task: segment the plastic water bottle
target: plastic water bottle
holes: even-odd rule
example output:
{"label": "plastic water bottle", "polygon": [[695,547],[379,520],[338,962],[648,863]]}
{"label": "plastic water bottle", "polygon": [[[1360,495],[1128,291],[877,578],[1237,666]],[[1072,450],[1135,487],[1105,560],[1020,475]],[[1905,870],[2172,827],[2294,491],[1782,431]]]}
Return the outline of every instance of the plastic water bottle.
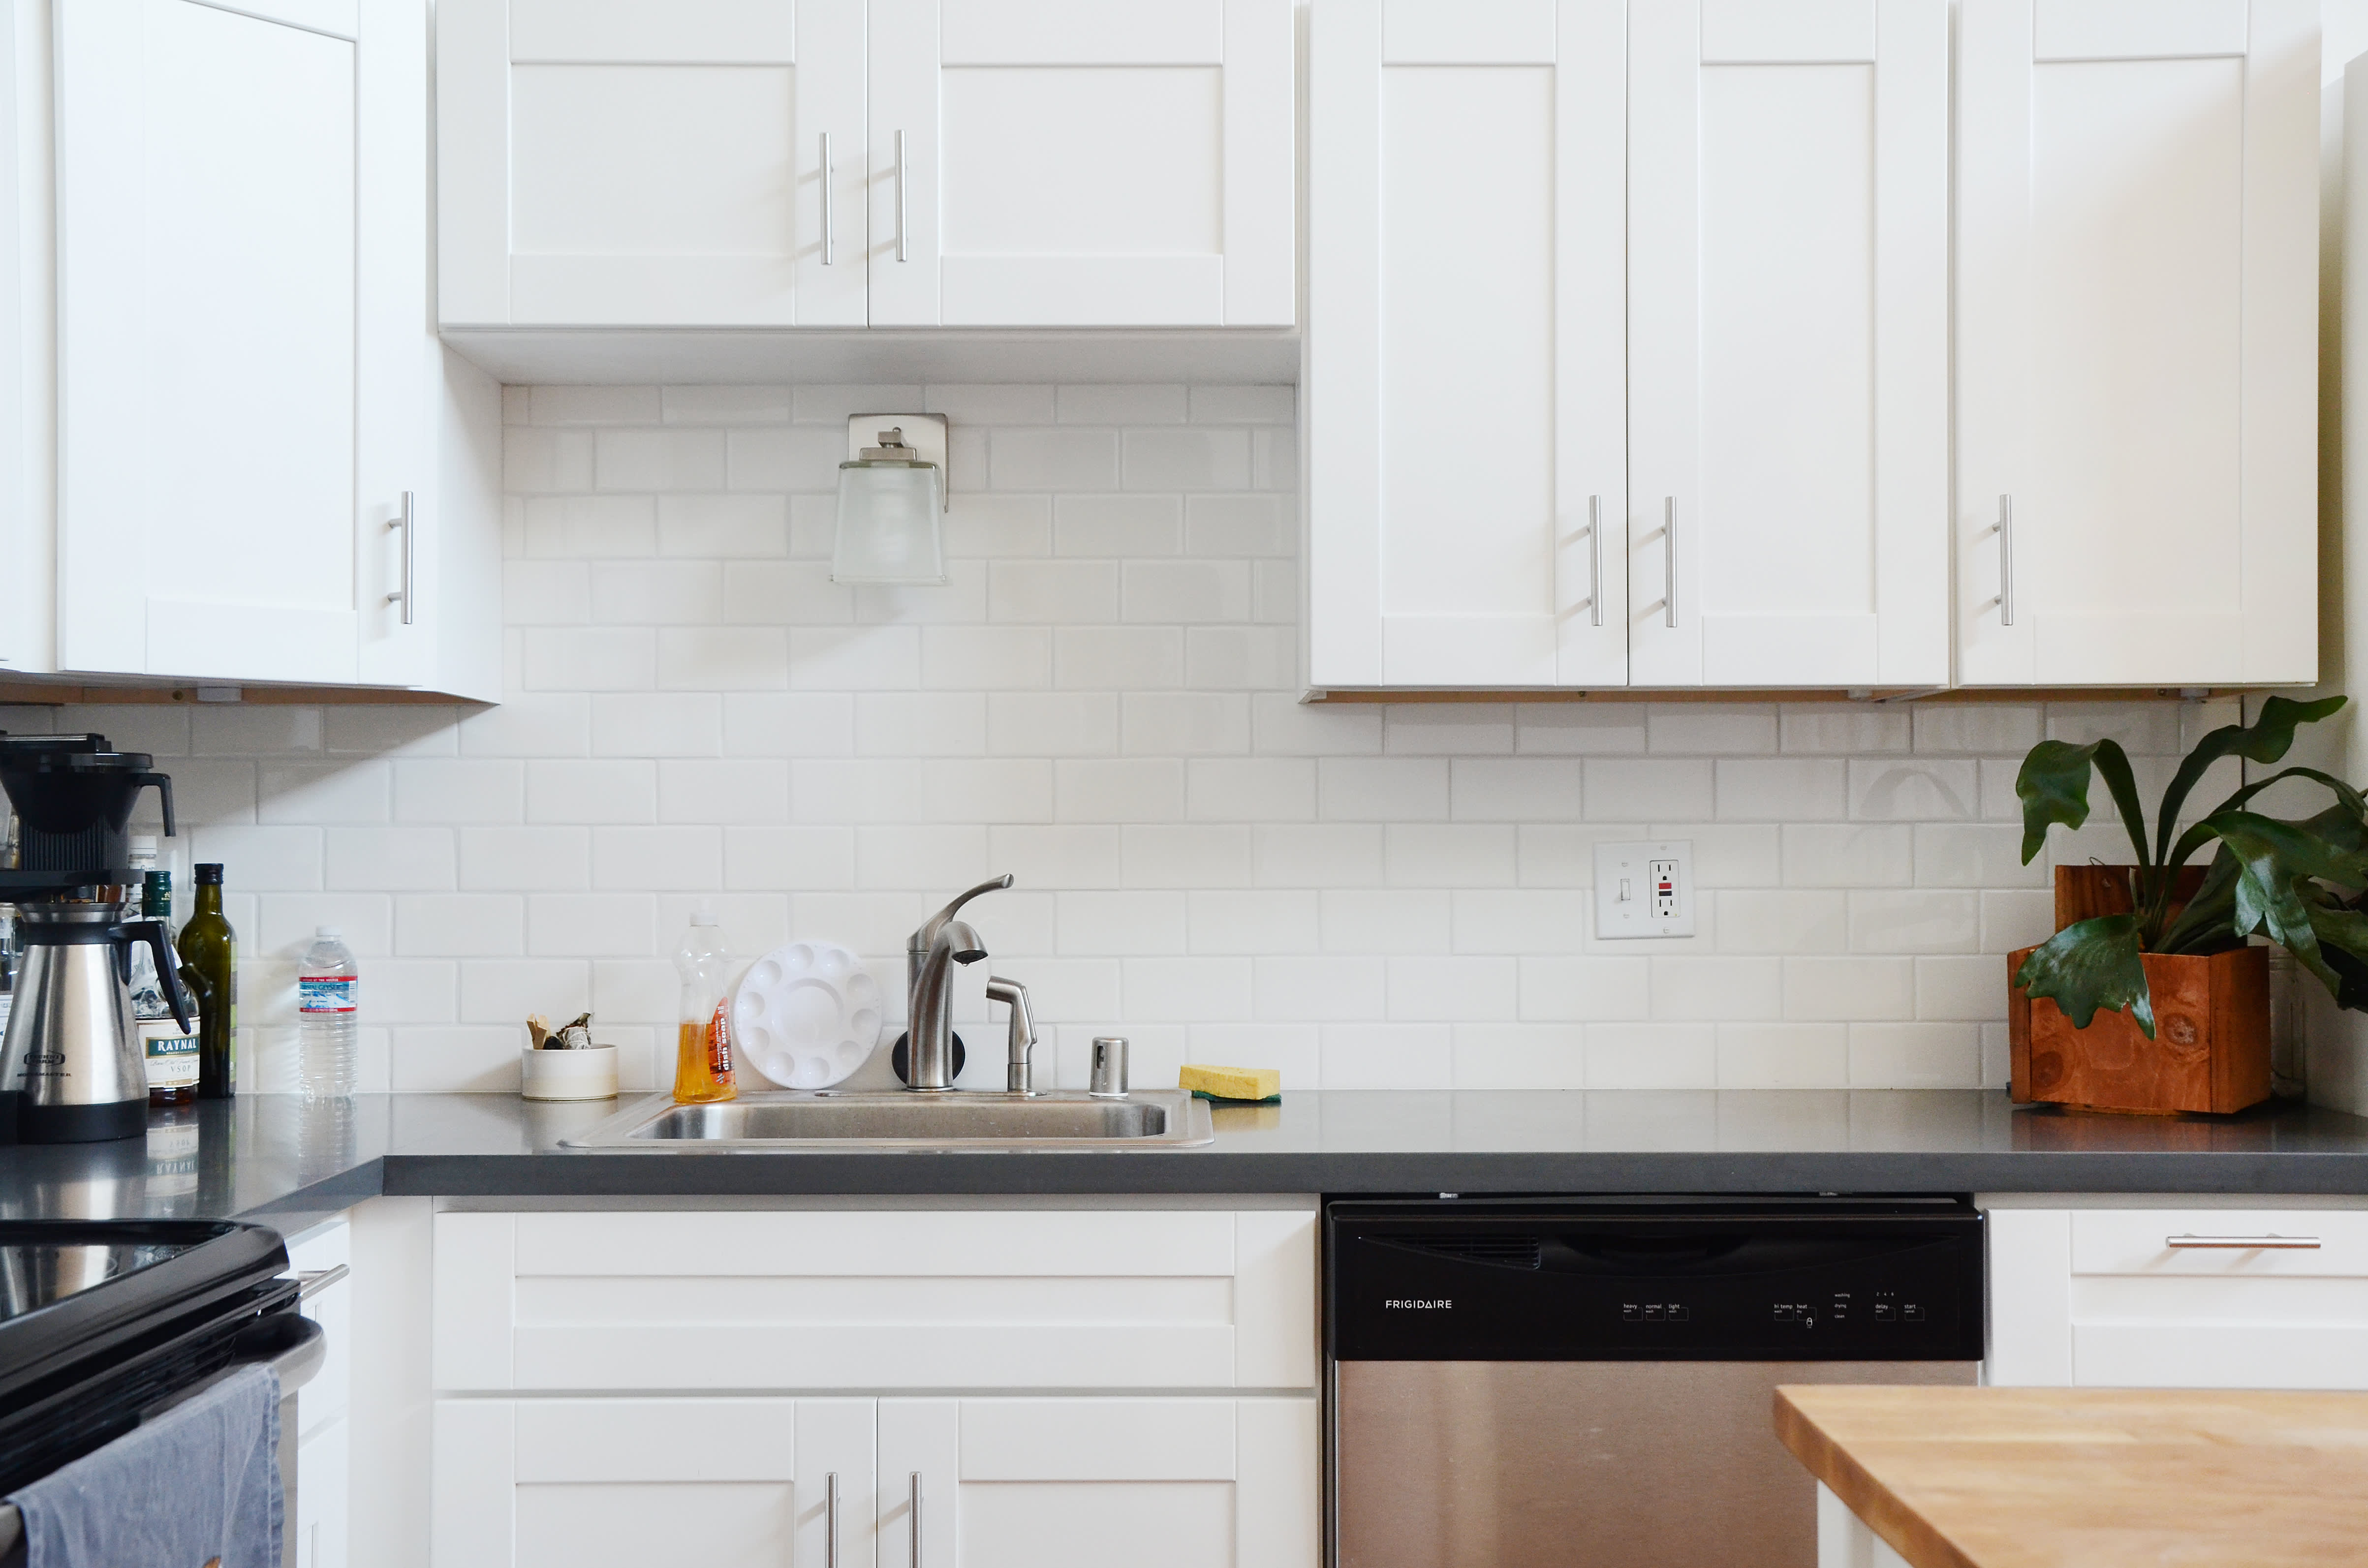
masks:
{"label": "plastic water bottle", "polygon": [[299,1055],[302,1087],[307,1100],[347,1098],[356,1092],[359,1073],[358,967],[353,954],[342,941],[339,927],[317,926],[315,941],[303,956],[299,980],[300,1000]]}

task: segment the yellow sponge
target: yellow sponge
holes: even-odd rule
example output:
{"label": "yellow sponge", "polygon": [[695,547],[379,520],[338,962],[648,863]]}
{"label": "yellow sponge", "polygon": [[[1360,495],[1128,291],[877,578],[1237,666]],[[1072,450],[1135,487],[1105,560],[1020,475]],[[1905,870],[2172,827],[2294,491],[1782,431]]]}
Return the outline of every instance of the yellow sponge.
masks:
{"label": "yellow sponge", "polygon": [[1179,1069],[1179,1086],[1211,1100],[1267,1101],[1279,1099],[1281,1084],[1280,1070],[1269,1068],[1242,1068],[1205,1065],[1185,1065]]}

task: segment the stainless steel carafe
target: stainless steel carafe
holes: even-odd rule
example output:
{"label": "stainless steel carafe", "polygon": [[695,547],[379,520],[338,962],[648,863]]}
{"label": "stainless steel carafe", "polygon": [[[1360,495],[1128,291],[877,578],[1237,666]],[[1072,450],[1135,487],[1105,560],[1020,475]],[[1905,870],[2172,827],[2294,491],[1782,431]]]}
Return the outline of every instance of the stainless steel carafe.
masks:
{"label": "stainless steel carafe", "polygon": [[159,975],[179,1021],[188,1027],[187,1006],[161,921],[123,921],[120,902],[56,901],[20,904],[16,926],[23,951],[5,1038],[0,1040],[0,1092],[14,1102],[17,1137],[26,1142],[85,1142],[138,1135],[144,1131],[148,1094],[143,1050],[129,990],[130,944],[147,941],[154,949]]}

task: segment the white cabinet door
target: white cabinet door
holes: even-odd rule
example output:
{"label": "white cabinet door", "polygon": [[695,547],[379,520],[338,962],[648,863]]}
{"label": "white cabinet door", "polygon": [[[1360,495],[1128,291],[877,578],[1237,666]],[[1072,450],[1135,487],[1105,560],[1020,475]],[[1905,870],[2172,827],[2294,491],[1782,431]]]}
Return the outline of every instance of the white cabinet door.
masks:
{"label": "white cabinet door", "polygon": [[23,119],[25,85],[38,66],[19,51],[17,11],[30,0],[0,5],[0,560],[7,568],[0,576],[0,668],[22,669],[32,643],[35,608],[29,593],[48,576],[31,527],[36,515],[36,478],[48,472],[33,431],[37,384],[28,375],[28,273],[38,225],[28,224],[19,172],[28,129]]}
{"label": "white cabinet door", "polygon": [[1960,680],[1974,685],[2308,683],[2316,679],[2318,6],[2310,0],[1964,0],[1959,17],[1956,520]]}
{"label": "white cabinet door", "polygon": [[[791,1562],[874,1568],[873,1405],[869,1400],[703,1399],[439,1401],[435,1411],[432,1560],[437,1568],[578,1568],[590,1563],[698,1562],[708,1568],[780,1568]],[[834,1522],[839,1532],[835,1553],[826,1540]]]}
{"label": "white cabinet door", "polygon": [[1457,0],[1318,0],[1310,22],[1309,677],[1315,687],[1622,685],[1628,679],[1623,304],[1623,6],[1619,0],[1511,0],[1481,13]]}
{"label": "white cabinet door", "polygon": [[395,472],[413,469],[417,418],[363,418],[378,403],[360,384],[381,363],[381,301],[364,296],[374,273],[362,246],[383,240],[379,135],[401,131],[359,113],[378,51],[420,47],[417,0],[261,0],[236,12],[188,0],[59,0],[57,10],[60,301],[59,665],[78,671],[340,683],[355,680],[363,623],[358,583],[401,499],[389,492]]}
{"label": "white cabinet door", "polygon": [[875,325],[1288,325],[1293,318],[1295,69],[1292,0],[1128,0],[1119,5],[1068,0],[872,0],[869,7],[871,323]]}
{"label": "white cabinet door", "polygon": [[446,325],[861,325],[865,318],[863,2],[848,0],[444,0],[438,13],[440,315]]}
{"label": "white cabinet door", "polygon": [[[1087,1568],[1121,1562],[1150,1568],[1314,1568],[1319,1555],[1320,1468],[1318,1407],[1313,1399],[1089,1399],[886,1400],[880,1403],[880,1562],[935,1568]],[[922,1532],[917,1551],[910,1535],[916,1511]]]}
{"label": "white cabinet door", "polygon": [[1638,0],[1631,8],[1629,151],[1629,628],[1632,681],[1638,686],[1937,685],[1948,680],[1947,599],[1948,436],[1948,13],[1941,0]]}

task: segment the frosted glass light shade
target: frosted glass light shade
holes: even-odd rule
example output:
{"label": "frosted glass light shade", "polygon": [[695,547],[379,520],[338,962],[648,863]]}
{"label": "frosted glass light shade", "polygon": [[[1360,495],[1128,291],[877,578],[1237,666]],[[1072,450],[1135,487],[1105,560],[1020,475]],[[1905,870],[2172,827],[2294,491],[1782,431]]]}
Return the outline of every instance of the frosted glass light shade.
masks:
{"label": "frosted glass light shade", "polygon": [[942,529],[944,501],[941,470],[933,464],[904,461],[848,460],[839,466],[837,528],[831,576],[834,582],[847,584],[942,585],[947,581]]}

